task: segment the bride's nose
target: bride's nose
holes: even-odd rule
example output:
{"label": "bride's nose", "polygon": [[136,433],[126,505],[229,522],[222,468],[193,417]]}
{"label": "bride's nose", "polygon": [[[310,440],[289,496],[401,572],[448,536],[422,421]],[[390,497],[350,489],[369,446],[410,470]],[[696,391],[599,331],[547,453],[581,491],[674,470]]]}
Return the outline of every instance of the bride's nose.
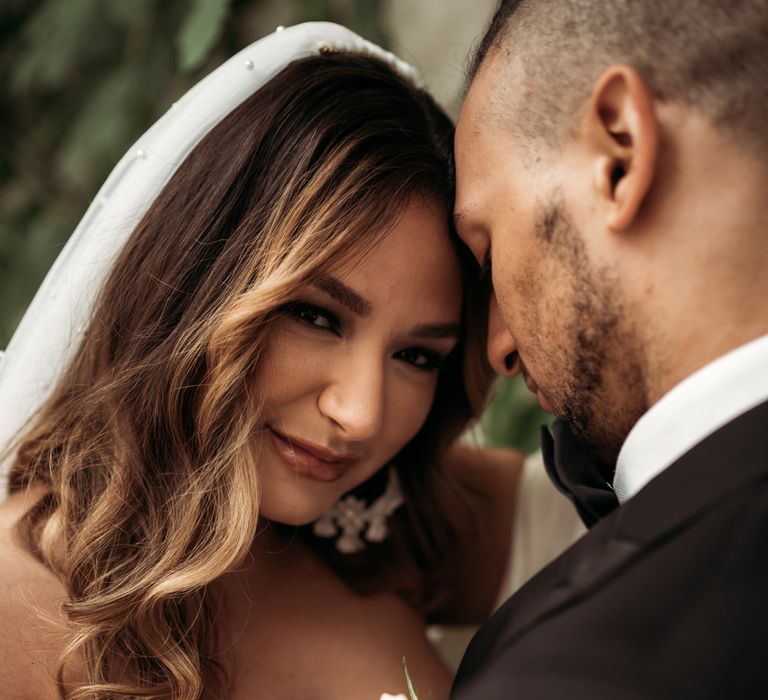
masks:
{"label": "bride's nose", "polygon": [[382,362],[373,356],[363,354],[358,360],[339,370],[335,378],[327,383],[321,391],[318,400],[319,411],[336,424],[341,430],[343,437],[349,440],[360,441],[370,439],[379,433],[383,427],[385,396],[384,368]]}

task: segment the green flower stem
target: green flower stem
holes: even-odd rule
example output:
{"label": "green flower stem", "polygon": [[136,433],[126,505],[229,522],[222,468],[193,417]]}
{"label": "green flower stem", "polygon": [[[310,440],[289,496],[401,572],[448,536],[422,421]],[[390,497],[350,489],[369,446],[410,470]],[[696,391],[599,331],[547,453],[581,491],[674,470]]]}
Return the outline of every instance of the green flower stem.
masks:
{"label": "green flower stem", "polygon": [[413,685],[408,669],[407,664],[405,657],[403,657],[403,665],[407,683],[407,687],[410,699],[411,700],[418,700],[418,697]]}

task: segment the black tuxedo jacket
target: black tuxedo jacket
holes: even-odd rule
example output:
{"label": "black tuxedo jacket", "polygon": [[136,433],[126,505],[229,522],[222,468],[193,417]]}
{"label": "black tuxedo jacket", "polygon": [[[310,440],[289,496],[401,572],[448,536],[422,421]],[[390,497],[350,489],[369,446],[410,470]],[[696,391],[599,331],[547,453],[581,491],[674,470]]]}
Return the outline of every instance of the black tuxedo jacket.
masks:
{"label": "black tuxedo jacket", "polygon": [[460,666],[451,697],[457,700],[566,700],[768,699],[768,454],[763,445],[768,435],[768,403],[764,403],[710,435],[648,484],[628,502],[600,521],[580,540],[509,599],[474,638]]}

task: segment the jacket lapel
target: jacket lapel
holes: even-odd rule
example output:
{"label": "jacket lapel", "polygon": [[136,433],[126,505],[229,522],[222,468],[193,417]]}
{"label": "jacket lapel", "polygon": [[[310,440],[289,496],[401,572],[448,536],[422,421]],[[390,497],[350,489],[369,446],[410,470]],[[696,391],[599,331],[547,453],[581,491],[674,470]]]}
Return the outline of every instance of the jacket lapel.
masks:
{"label": "jacket lapel", "polygon": [[590,595],[601,585],[617,575],[653,548],[654,544],[689,526],[716,504],[756,480],[768,478],[768,464],[762,445],[768,421],[768,401],[742,415],[705,439],[659,475],[629,501],[599,522],[580,540],[530,581],[502,606],[488,625],[483,627],[470,648],[472,657],[485,656],[501,637],[505,646],[513,642],[533,626]]}
{"label": "jacket lapel", "polygon": [[765,454],[765,438],[768,425],[768,401],[738,417],[700,442],[652,481],[617,512],[616,537],[650,543],[669,534],[674,530],[685,526],[716,504],[755,481],[768,477],[768,461]]}

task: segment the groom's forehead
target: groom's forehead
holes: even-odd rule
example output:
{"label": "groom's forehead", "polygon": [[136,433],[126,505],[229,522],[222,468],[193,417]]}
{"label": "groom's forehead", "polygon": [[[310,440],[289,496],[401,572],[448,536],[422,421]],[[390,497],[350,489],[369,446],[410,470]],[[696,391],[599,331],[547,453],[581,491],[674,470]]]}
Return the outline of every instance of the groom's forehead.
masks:
{"label": "groom's forehead", "polygon": [[531,86],[526,78],[527,73],[522,56],[501,48],[496,48],[489,53],[478,67],[467,87],[462,111],[467,104],[473,105],[477,111],[476,116],[485,123],[503,123],[528,99],[532,96]]}
{"label": "groom's forehead", "polygon": [[455,140],[455,153],[458,179],[467,177],[469,170],[474,178],[502,160],[514,160],[527,151],[524,133],[516,123],[520,100],[526,97],[513,94],[519,84],[505,85],[508,76],[503,60],[491,54],[481,66],[469,87],[457,121]]}
{"label": "groom's forehead", "polygon": [[455,135],[455,152],[457,167],[461,168],[480,159],[487,158],[488,152],[492,151],[492,142],[495,134],[498,130],[499,121],[494,114],[492,106],[494,101],[492,80],[486,71],[480,71],[470,86],[458,117]]}
{"label": "groom's forehead", "polygon": [[499,94],[503,76],[499,75],[498,59],[489,56],[476,73],[468,87],[460,112],[459,121],[470,121],[476,124],[483,122],[487,123],[492,121],[493,111],[492,106],[499,101]]}
{"label": "groom's forehead", "polygon": [[497,206],[502,203],[492,201],[503,182],[519,173],[522,165],[523,144],[519,142],[519,137],[499,116],[495,104],[493,72],[482,69],[476,76],[469,90],[458,119],[455,137],[456,183],[455,219],[459,230],[472,225],[483,216],[489,206]]}

